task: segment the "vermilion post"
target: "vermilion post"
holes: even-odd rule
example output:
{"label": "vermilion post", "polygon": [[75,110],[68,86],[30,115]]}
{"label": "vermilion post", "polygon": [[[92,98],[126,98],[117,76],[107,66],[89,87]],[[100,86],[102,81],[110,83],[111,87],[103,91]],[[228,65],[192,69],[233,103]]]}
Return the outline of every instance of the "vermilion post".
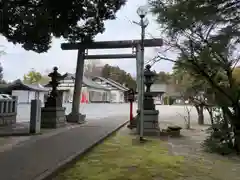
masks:
{"label": "vermilion post", "polygon": [[133,119],[133,103],[134,102],[130,101],[130,123]]}

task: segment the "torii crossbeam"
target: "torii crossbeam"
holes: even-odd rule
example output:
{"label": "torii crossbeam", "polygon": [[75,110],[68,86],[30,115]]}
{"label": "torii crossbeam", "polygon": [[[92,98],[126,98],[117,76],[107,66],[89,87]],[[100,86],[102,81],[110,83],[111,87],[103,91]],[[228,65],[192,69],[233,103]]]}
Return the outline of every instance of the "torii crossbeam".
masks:
{"label": "torii crossbeam", "polygon": [[[78,50],[77,63],[76,67],[75,80],[73,98],[72,109],[71,113],[67,116],[67,121],[69,122],[73,122],[80,123],[85,121],[85,115],[83,115],[79,112],[80,108],[80,99],[82,84],[83,75],[84,67],[84,60],[88,58],[91,59],[105,59],[126,58],[134,58],[138,59],[137,53],[140,52],[140,46],[141,40],[125,40],[121,41],[103,41],[87,43],[62,43],[61,46],[62,50]],[[119,49],[122,48],[136,48],[136,54],[114,54],[94,55],[85,55],[85,50],[90,49]],[[145,39],[144,42],[144,47],[153,47],[162,46],[164,40],[160,39]],[[137,75],[139,75],[139,68],[137,65]]]}
{"label": "torii crossbeam", "polygon": [[[122,41],[101,41],[89,43],[62,43],[61,48],[64,50],[71,50],[88,49],[110,49],[129,48],[136,47],[142,42],[139,40],[124,40]],[[144,47],[153,47],[162,46],[163,42],[163,40],[158,38],[156,39],[145,39],[144,42]]]}

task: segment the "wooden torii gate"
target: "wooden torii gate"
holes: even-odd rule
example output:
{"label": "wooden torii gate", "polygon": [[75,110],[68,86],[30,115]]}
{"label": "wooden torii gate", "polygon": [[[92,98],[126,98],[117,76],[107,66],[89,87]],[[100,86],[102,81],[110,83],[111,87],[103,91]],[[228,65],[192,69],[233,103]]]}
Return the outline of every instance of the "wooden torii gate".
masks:
{"label": "wooden torii gate", "polygon": [[[137,77],[139,77],[139,63],[137,63],[139,58],[139,53],[141,49],[141,40],[125,40],[121,41],[103,41],[87,43],[62,43],[61,46],[62,50],[78,50],[77,61],[75,77],[74,91],[73,96],[72,109],[71,113],[67,116],[67,121],[69,122],[73,122],[80,123],[84,121],[85,121],[85,115],[83,115],[79,112],[80,108],[80,98],[84,68],[84,60],[87,59],[113,59],[132,58],[136,58],[137,70]],[[85,50],[92,49],[119,49],[121,48],[134,48],[136,49],[136,53],[130,54],[111,54],[93,55],[89,55],[85,54]],[[162,39],[145,39],[144,42],[144,47],[153,47],[162,46],[163,42]],[[137,85],[139,89],[139,84],[137,84]]]}

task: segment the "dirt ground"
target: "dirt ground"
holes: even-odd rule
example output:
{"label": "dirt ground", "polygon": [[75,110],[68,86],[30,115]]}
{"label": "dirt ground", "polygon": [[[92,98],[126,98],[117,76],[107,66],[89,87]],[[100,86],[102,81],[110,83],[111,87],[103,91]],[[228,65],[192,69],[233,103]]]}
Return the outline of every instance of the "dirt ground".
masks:
{"label": "dirt ground", "polygon": [[[207,135],[206,131],[207,127],[201,126],[194,126],[196,127],[189,130],[183,129],[181,131],[181,137],[172,138],[162,137],[161,139],[168,144],[169,153],[173,155],[177,155],[184,156],[190,162],[194,161],[200,163],[208,169],[209,168],[212,179],[220,179],[225,180],[229,179],[236,180],[240,180],[240,158],[235,156],[223,156],[216,154],[204,152],[201,145]],[[194,177],[189,179],[194,180]],[[208,173],[210,172],[205,172]]]}

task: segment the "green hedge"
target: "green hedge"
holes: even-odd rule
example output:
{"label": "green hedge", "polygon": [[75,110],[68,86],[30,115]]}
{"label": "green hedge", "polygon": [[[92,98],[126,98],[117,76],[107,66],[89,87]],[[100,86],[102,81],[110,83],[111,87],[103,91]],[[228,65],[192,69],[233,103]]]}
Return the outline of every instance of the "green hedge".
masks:
{"label": "green hedge", "polygon": [[175,100],[176,99],[170,96],[165,96],[163,99],[163,104],[166,105],[172,105],[174,102]]}

